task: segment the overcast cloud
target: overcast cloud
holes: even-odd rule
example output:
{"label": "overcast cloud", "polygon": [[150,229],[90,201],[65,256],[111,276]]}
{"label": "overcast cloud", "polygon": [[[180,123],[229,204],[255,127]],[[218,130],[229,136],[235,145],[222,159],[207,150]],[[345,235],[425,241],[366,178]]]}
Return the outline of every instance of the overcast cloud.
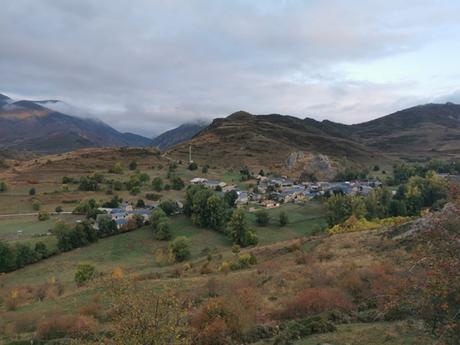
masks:
{"label": "overcast cloud", "polygon": [[323,1],[268,0],[250,1],[206,0],[16,0],[2,2],[0,10],[0,92],[12,97],[34,99],[60,99],[68,104],[68,112],[99,118],[117,129],[152,136],[177,125],[197,118],[208,119],[225,116],[240,109],[255,113],[280,113],[350,123],[365,121],[408,106],[434,101],[460,101],[459,68],[460,2],[449,0],[364,1],[329,0]]}

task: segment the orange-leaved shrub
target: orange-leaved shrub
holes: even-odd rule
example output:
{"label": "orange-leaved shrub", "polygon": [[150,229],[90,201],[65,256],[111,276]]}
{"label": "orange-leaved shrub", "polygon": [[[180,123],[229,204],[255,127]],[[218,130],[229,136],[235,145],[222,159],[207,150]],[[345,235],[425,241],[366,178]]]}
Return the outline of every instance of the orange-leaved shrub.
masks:
{"label": "orange-leaved shrub", "polygon": [[199,345],[225,345],[229,343],[231,339],[239,339],[245,334],[252,330],[256,326],[257,318],[257,295],[253,289],[249,288],[241,288],[226,296],[218,297],[209,299],[206,304],[193,315],[191,322],[194,332],[194,344]]}
{"label": "orange-leaved shrub", "polygon": [[78,338],[88,338],[92,336],[97,332],[99,325],[96,319],[92,316],[80,315],[76,316],[72,315],[63,315],[55,314],[39,322],[37,328],[37,337],[42,340],[46,340],[57,339],[65,337]]}
{"label": "orange-leaved shrub", "polygon": [[308,288],[295,297],[285,303],[284,307],[280,310],[274,313],[274,317],[280,319],[293,319],[316,315],[323,312],[335,310],[346,313],[354,310],[355,306],[348,295],[341,290],[336,288]]}

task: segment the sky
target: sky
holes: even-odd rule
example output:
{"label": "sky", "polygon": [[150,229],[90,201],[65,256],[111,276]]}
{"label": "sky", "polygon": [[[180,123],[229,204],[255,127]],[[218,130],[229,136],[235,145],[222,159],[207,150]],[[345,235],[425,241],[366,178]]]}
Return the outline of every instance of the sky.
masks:
{"label": "sky", "polygon": [[122,131],[130,131],[151,137],[185,122],[226,116],[240,109],[255,114],[276,113],[330,120],[350,124],[370,120],[410,106],[431,102],[460,102],[460,1],[446,0],[246,0],[15,0],[2,2],[0,9],[0,92],[16,99],[58,99],[63,101],[60,110],[74,115],[97,118]]}

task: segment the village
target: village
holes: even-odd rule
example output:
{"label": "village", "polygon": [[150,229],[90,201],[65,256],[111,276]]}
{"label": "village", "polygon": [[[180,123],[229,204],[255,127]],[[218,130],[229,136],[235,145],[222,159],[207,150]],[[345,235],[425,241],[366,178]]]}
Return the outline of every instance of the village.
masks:
{"label": "village", "polygon": [[[361,180],[337,182],[324,181],[316,182],[305,182],[299,183],[285,176],[281,177],[268,177],[259,174],[256,178],[257,183],[252,190],[241,190],[237,184],[231,184],[215,179],[209,179],[202,177],[196,177],[190,180],[190,185],[200,185],[214,191],[222,196],[226,193],[231,192],[236,193],[235,207],[247,207],[250,212],[260,208],[275,208],[287,203],[294,203],[299,204],[307,202],[315,198],[335,194],[358,195],[366,196],[374,189],[383,185],[379,180]],[[99,207],[100,217],[108,215],[116,222],[118,230],[128,225],[128,222],[136,217],[143,219],[144,223],[148,223],[151,212],[158,204],[149,204],[142,207],[135,207],[131,204],[125,201],[115,208]],[[175,200],[179,214],[182,210],[184,204],[181,201]]]}

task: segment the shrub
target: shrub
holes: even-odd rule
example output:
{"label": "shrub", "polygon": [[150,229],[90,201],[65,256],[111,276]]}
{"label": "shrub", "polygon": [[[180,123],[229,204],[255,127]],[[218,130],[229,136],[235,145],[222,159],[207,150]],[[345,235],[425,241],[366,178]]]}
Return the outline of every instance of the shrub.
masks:
{"label": "shrub", "polygon": [[152,187],[154,191],[159,192],[163,190],[163,185],[164,187],[163,180],[160,178],[162,177],[155,177],[152,181]]}
{"label": "shrub", "polygon": [[40,221],[44,221],[49,220],[50,216],[48,212],[44,211],[40,211],[38,214],[38,220]]}
{"label": "shrub", "polygon": [[42,340],[50,340],[68,337],[78,338],[80,339],[89,338],[95,334],[98,328],[98,324],[97,320],[90,316],[81,315],[77,316],[67,315],[60,315],[56,314],[39,322],[37,328],[37,337]]}
{"label": "shrub", "polygon": [[146,193],[145,197],[147,200],[156,201],[160,200],[162,196],[161,194],[155,193]]}
{"label": "shrub", "polygon": [[171,184],[171,188],[175,190],[182,190],[185,186],[185,184],[183,180],[179,177],[174,177],[172,180]]}
{"label": "shrub", "polygon": [[41,206],[41,205],[40,201],[39,201],[35,199],[32,202],[32,208],[36,211],[40,210]]}
{"label": "shrub", "polygon": [[255,256],[251,253],[249,254],[244,254],[239,256],[237,261],[232,263],[231,262],[230,269],[232,270],[236,270],[249,268],[251,266],[257,264],[257,260]]}
{"label": "shrub", "polygon": [[256,212],[256,221],[258,225],[262,226],[266,226],[269,222],[269,215],[267,211],[265,210],[260,210]]}
{"label": "shrub", "polygon": [[279,216],[279,220],[280,226],[284,226],[288,224],[289,222],[288,216],[287,216],[286,212],[282,211],[283,212],[280,212]]}
{"label": "shrub", "polygon": [[36,189],[34,188],[30,188],[29,190],[29,194],[30,196],[34,196],[36,193]]}
{"label": "shrub", "polygon": [[332,322],[321,317],[314,317],[306,319],[300,320],[287,322],[280,327],[282,333],[275,338],[274,345],[285,345],[292,344],[291,341],[300,339],[304,338],[313,334],[319,334],[331,332],[335,331],[336,329],[335,325]]}
{"label": "shrub", "polygon": [[339,289],[329,288],[310,288],[305,290],[299,295],[287,302],[282,310],[276,313],[276,317],[283,319],[290,319],[311,316],[327,311],[336,310],[343,312],[350,312],[354,310],[354,306],[348,296]]}
{"label": "shrub", "polygon": [[0,192],[3,192],[7,190],[7,185],[4,181],[0,181]]}
{"label": "shrub", "polygon": [[63,210],[62,206],[58,206],[55,208],[55,212],[58,213],[64,212],[63,211]]}
{"label": "shrub", "polygon": [[95,267],[89,264],[78,264],[74,279],[77,284],[77,286],[82,286],[86,284],[88,282],[95,278],[96,274],[96,270]]}
{"label": "shrub", "polygon": [[168,199],[161,202],[158,207],[162,209],[166,214],[167,215],[172,215],[178,211],[178,207],[177,203],[173,200]]}
{"label": "shrub", "polygon": [[165,217],[161,219],[161,220],[157,225],[155,231],[155,239],[160,240],[170,240],[172,236],[170,228],[170,224],[168,219]]}
{"label": "shrub", "polygon": [[194,162],[192,162],[188,165],[188,169],[192,171],[196,170],[198,169],[198,165]]}
{"label": "shrub", "polygon": [[122,163],[118,162],[116,163],[115,163],[113,167],[109,169],[109,173],[119,174],[123,174],[123,170],[124,170]]}
{"label": "shrub", "polygon": [[178,236],[180,237],[175,238],[170,245],[170,249],[174,256],[176,260],[176,261],[181,262],[187,260],[191,255],[189,248],[189,241],[186,237],[182,236]]}
{"label": "shrub", "polygon": [[244,335],[255,329],[257,312],[257,297],[253,290],[249,289],[237,289],[230,295],[219,297],[209,299],[205,305],[192,317],[191,324],[194,329],[195,340],[197,345],[231,344],[230,339],[238,340],[240,344]]}
{"label": "shrub", "polygon": [[131,161],[128,166],[129,168],[129,170],[136,170],[138,165],[136,161]]}

